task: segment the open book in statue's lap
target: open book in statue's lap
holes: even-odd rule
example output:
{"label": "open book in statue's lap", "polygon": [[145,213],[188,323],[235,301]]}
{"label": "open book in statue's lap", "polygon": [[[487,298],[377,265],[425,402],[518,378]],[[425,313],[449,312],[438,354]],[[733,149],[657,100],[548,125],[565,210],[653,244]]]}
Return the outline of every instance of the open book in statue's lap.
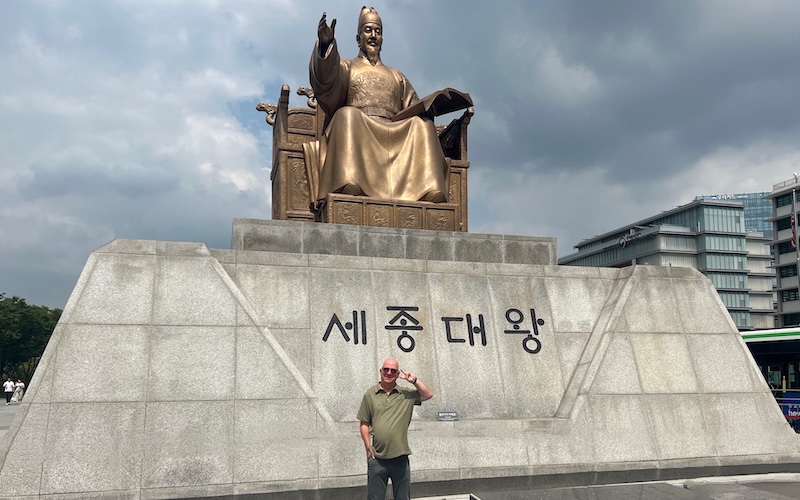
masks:
{"label": "open book in statue's lap", "polygon": [[335,21],[328,27],[324,15],[319,24],[318,40],[310,61],[310,79],[319,108],[326,114],[325,130],[318,143],[305,145],[305,157],[313,201],[323,200],[329,193],[340,193],[378,198],[415,201],[446,202],[448,190],[447,180],[449,168],[432,119],[434,115],[467,108],[472,104],[468,96],[450,88],[433,94],[428,98],[419,100],[414,89],[402,73],[381,63],[379,55],[382,42],[381,24],[376,12],[372,10],[361,14],[357,39],[361,51],[355,59],[341,59],[333,33]]}

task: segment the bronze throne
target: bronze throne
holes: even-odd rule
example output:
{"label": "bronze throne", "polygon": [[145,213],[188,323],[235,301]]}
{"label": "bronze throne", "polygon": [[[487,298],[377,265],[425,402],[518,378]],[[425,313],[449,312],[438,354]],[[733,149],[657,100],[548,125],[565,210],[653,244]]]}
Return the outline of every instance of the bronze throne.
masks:
{"label": "bronze throne", "polygon": [[470,107],[460,116],[445,126],[436,126],[442,148],[449,166],[448,185],[448,203],[382,199],[342,194],[328,194],[322,203],[316,203],[316,173],[304,158],[304,146],[313,152],[313,142],[318,141],[324,130],[326,116],[317,106],[310,88],[301,87],[296,93],[307,96],[307,108],[289,108],[289,87],[283,84],[277,105],[258,103],[257,110],[267,112],[266,122],[273,126],[272,170],[270,176],[272,184],[272,219],[277,220],[296,220],[395,228],[426,229],[468,232],[467,175],[469,165],[467,143],[467,128],[475,109]]}

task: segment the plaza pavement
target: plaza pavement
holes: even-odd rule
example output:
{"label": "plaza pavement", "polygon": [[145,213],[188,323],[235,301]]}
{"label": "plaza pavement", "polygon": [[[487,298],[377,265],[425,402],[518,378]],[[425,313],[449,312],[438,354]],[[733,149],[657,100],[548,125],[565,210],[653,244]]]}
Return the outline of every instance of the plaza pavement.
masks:
{"label": "plaza pavement", "polygon": [[714,477],[672,481],[635,483],[513,492],[474,492],[474,499],[485,500],[713,500],[781,500],[800,499],[800,473],[777,473],[742,476]]}
{"label": "plaza pavement", "polygon": [[11,424],[16,413],[19,407],[20,406],[16,404],[6,405],[4,398],[1,404],[0,402],[0,440],[1,442]]}

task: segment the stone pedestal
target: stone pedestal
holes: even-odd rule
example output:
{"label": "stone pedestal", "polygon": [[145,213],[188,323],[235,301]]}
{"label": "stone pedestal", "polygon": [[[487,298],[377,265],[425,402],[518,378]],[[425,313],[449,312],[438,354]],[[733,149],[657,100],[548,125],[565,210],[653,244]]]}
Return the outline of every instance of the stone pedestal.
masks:
{"label": "stone pedestal", "polygon": [[[694,269],[637,266],[624,269],[580,268],[513,262],[522,256],[555,256],[553,239],[422,233],[360,227],[239,220],[235,226],[233,250],[211,250],[198,243],[116,240],[92,253],[49,343],[15,420],[0,445],[1,498],[184,498],[260,494],[259,498],[358,498],[364,495],[366,463],[355,417],[363,390],[377,381],[377,370],[384,357],[395,357],[434,390],[435,397],[417,409],[410,430],[413,489],[417,496],[471,491],[478,484],[496,489],[603,483],[756,472],[800,471],[798,440],[783,417],[711,283]],[[422,330],[398,329],[400,312],[414,317]],[[458,412],[459,421],[437,421],[438,412]],[[427,244],[428,255],[449,258],[425,259],[416,252]],[[489,260],[474,260],[484,247]]]}
{"label": "stone pedestal", "polygon": [[273,221],[254,219],[233,219],[232,250],[391,258],[421,260],[494,263],[548,265],[555,265],[557,260],[556,239],[551,237],[534,237],[391,228],[386,228],[290,221]]}

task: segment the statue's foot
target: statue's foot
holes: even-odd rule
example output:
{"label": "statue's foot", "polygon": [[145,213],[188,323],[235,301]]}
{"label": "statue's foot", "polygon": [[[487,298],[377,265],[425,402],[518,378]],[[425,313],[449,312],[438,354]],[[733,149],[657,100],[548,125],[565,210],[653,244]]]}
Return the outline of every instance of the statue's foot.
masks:
{"label": "statue's foot", "polygon": [[344,194],[354,196],[358,196],[365,195],[361,189],[358,185],[352,183],[348,183],[342,188],[341,193]]}
{"label": "statue's foot", "polygon": [[436,203],[443,203],[447,202],[446,195],[441,191],[435,190],[429,192],[420,199],[420,201]]}

